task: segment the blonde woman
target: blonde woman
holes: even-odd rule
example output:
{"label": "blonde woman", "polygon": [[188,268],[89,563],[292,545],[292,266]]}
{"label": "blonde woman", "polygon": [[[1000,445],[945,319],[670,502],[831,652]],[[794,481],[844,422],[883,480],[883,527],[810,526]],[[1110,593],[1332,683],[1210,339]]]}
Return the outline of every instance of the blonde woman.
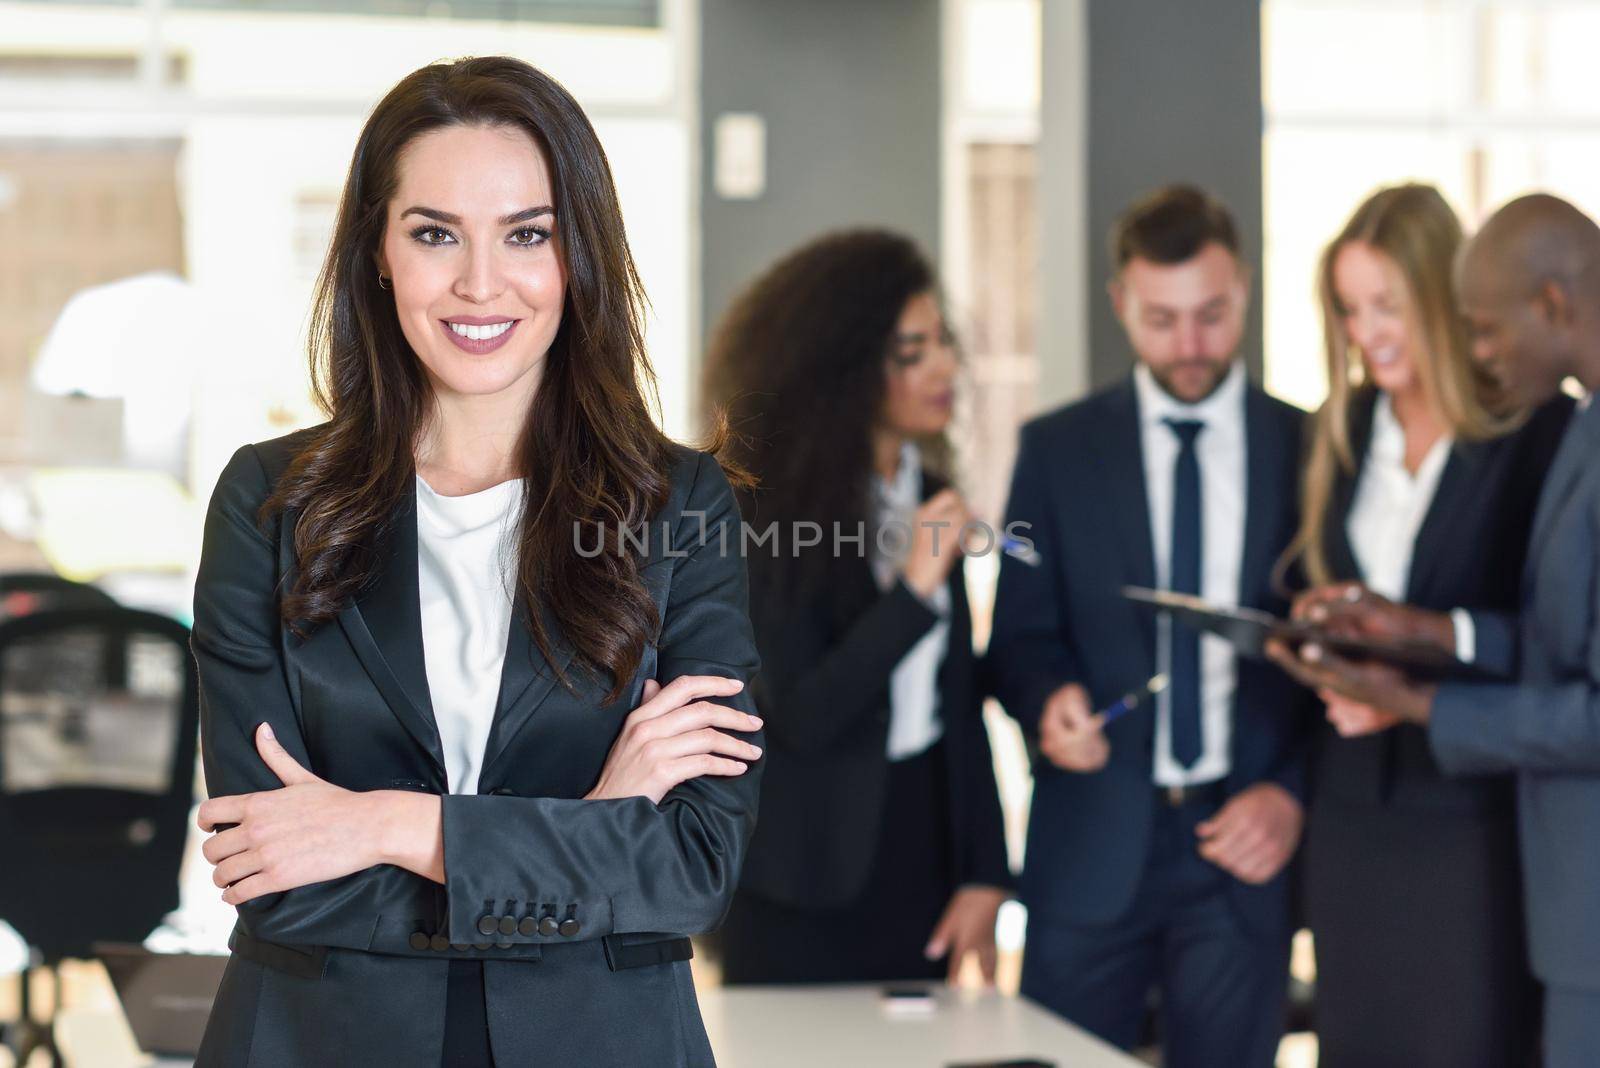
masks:
{"label": "blonde woman", "polygon": [[[1413,184],[1381,189],[1361,205],[1322,257],[1317,285],[1324,313],[1329,396],[1319,415],[1306,479],[1302,527],[1291,553],[1313,586],[1351,581],[1392,599],[1439,609],[1515,609],[1534,504],[1571,406],[1564,398],[1531,413],[1507,410],[1469,357],[1468,339],[1451,290],[1451,268],[1463,234],[1454,213],[1433,187]],[[1327,722],[1315,745],[1305,873],[1306,900],[1317,949],[1321,1068],[1461,1067],[1527,1064],[1533,1048],[1532,987],[1524,961],[1511,781],[1497,777],[1450,779],[1441,774],[1423,730],[1325,692]],[[1470,621],[1456,611],[1458,652],[1471,658]]]}

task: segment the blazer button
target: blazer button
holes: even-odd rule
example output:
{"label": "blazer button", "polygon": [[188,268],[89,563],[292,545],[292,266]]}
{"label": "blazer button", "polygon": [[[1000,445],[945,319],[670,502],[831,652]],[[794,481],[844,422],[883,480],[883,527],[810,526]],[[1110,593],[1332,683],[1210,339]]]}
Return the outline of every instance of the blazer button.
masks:
{"label": "blazer button", "polygon": [[531,916],[525,916],[517,923],[517,930],[520,935],[524,937],[532,937],[538,933],[538,922]]}
{"label": "blazer button", "polygon": [[472,949],[479,951],[487,951],[492,947],[492,943],[488,942],[477,942],[472,944]]}
{"label": "blazer button", "polygon": [[513,943],[506,941],[500,941],[495,943],[496,948],[503,949],[509,949],[513,947]]}
{"label": "blazer button", "polygon": [[422,951],[430,949],[430,940],[428,935],[423,932],[419,931],[411,934],[409,941],[410,946],[413,950]]}
{"label": "blazer button", "polygon": [[507,916],[499,917],[498,928],[499,933],[505,936],[510,936],[516,933],[518,928],[517,922],[513,917]]}
{"label": "blazer button", "polygon": [[559,932],[559,924],[553,916],[546,916],[539,921],[538,930],[541,935],[547,937],[553,937]]}
{"label": "blazer button", "polygon": [[562,921],[559,926],[559,933],[563,936],[569,938],[573,937],[580,931],[580,923],[574,918],[569,918]]}
{"label": "blazer button", "polygon": [[499,929],[499,918],[491,915],[486,915],[481,917],[477,924],[477,929],[480,934],[488,936],[496,933]]}
{"label": "blazer button", "polygon": [[441,933],[435,933],[430,940],[430,946],[433,951],[443,952],[451,948],[447,936]]}

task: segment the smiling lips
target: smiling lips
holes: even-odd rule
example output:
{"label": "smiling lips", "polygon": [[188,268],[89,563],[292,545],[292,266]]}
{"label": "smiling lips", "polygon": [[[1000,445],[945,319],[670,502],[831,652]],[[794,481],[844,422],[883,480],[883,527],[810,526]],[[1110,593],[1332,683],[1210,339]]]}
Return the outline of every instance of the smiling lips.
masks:
{"label": "smiling lips", "polygon": [[445,334],[459,349],[472,354],[479,355],[494,351],[508,341],[520,320],[505,318],[486,318],[464,316],[440,321]]}

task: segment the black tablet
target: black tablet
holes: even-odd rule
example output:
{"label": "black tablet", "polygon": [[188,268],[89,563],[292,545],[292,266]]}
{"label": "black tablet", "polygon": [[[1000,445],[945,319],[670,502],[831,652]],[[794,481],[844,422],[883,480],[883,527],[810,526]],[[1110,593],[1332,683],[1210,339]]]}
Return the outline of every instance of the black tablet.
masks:
{"label": "black tablet", "polygon": [[1480,670],[1427,642],[1386,642],[1331,634],[1315,624],[1294,622],[1261,610],[1211,603],[1193,595],[1126,585],[1121,592],[1125,598],[1155,611],[1165,612],[1194,629],[1220,636],[1231,643],[1242,656],[1265,658],[1264,645],[1269,638],[1279,638],[1294,647],[1314,640],[1336,654],[1353,659],[1376,659],[1423,677],[1478,675]]}

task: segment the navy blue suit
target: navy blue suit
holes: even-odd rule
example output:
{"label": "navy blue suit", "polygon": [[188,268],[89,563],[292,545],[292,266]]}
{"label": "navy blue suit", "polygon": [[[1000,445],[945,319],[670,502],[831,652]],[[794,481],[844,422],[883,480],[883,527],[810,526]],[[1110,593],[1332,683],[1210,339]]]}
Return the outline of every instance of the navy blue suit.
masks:
{"label": "navy blue suit", "polygon": [[[1158,984],[1165,990],[1168,1064],[1250,1063],[1265,1049],[1268,1063],[1281,1025],[1289,928],[1289,896],[1284,873],[1260,886],[1246,885],[1197,857],[1192,827],[1222,800],[1265,780],[1302,795],[1310,696],[1265,661],[1238,661],[1229,773],[1208,810],[1180,814],[1158,801],[1153,783],[1154,704],[1109,724],[1110,761],[1099,772],[1074,774],[1038,757],[1021,896],[1030,913],[1023,992],[1120,1046],[1133,1044],[1148,990]],[[1048,694],[1070,681],[1083,685],[1098,709],[1150,679],[1157,666],[1155,618],[1119,595],[1124,584],[1156,584],[1137,395],[1131,380],[1024,426],[1006,522],[1024,522],[1042,560],[1035,568],[1008,556],[1002,563],[987,667],[994,692],[1032,740]],[[1288,606],[1272,591],[1271,570],[1296,529],[1298,465],[1305,415],[1250,386],[1244,404],[1248,488],[1239,603],[1282,613]],[[1240,973],[1251,969],[1270,977],[1255,984]]]}

